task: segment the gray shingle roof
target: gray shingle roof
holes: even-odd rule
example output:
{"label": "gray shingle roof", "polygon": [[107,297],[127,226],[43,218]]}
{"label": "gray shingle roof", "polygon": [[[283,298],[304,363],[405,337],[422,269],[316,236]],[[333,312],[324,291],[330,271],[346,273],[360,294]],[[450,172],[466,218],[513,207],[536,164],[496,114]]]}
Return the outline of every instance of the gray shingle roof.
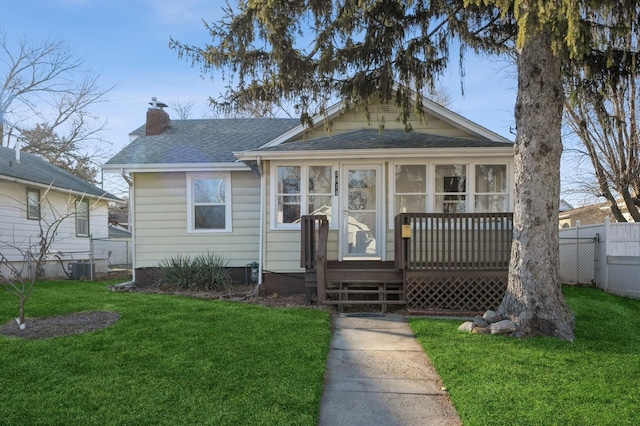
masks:
{"label": "gray shingle roof", "polygon": [[171,129],[160,135],[152,136],[144,136],[145,125],[134,131],[132,135],[141,135],[106,163],[106,165],[150,164],[211,163],[231,163],[236,161],[232,151],[242,151],[255,149],[299,125],[300,121],[296,119],[245,118],[247,119],[221,119],[171,120]]}
{"label": "gray shingle roof", "polygon": [[289,151],[316,151],[327,150],[390,149],[449,148],[470,148],[493,147],[513,147],[511,143],[441,136],[415,132],[407,133],[403,130],[386,130],[381,133],[376,129],[359,129],[349,132],[291,143],[285,143],[261,150],[270,152]]}
{"label": "gray shingle roof", "polygon": [[120,200],[119,198],[73,175],[51,164],[47,161],[35,155],[24,152],[20,152],[20,162],[16,162],[16,150],[5,147],[0,147],[0,177],[13,178],[45,185],[52,185],[52,187],[63,190],[70,190],[92,196],[116,200]]}

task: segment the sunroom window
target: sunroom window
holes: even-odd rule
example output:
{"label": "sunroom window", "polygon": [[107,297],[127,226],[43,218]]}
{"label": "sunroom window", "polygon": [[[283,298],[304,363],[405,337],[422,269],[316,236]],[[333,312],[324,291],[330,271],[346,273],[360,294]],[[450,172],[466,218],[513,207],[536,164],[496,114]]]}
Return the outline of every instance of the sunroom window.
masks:
{"label": "sunroom window", "polygon": [[426,211],[427,195],[427,170],[426,165],[395,165],[394,211],[396,215],[400,213],[420,213]]}
{"label": "sunroom window", "polygon": [[333,198],[333,167],[329,165],[281,165],[276,167],[275,178],[276,182],[275,203],[275,218],[274,223],[276,227],[294,227],[299,223],[301,216],[309,214],[326,215],[331,221]]}
{"label": "sunroom window", "polygon": [[308,166],[308,189],[307,214],[322,214],[331,217],[331,210],[333,193],[332,190],[332,167],[323,165],[317,166]]}
{"label": "sunroom window", "polygon": [[295,223],[301,216],[302,182],[301,171],[301,167],[297,166],[279,166],[277,170],[277,212],[278,218],[277,222],[280,224],[286,224]]}
{"label": "sunroom window", "polygon": [[481,213],[498,212],[506,211],[508,199],[507,192],[507,169],[505,164],[497,165],[475,165],[475,212]]}
{"label": "sunroom window", "polygon": [[466,176],[467,174],[466,165],[455,164],[453,165],[436,165],[435,170],[435,211],[441,213],[463,213],[467,212],[467,195]]}

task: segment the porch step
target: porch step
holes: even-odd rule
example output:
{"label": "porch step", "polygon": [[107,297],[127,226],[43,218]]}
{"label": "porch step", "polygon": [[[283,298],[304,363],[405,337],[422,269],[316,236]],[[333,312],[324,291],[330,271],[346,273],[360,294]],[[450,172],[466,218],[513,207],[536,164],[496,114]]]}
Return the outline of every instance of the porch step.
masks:
{"label": "porch step", "polygon": [[325,279],[327,284],[336,283],[388,283],[403,284],[403,276],[401,271],[394,269],[362,268],[364,269],[327,269]]}
{"label": "porch step", "polygon": [[350,305],[380,305],[382,312],[386,312],[388,305],[402,305],[406,304],[404,296],[404,287],[402,281],[396,282],[385,282],[381,280],[368,279],[366,280],[359,279],[354,281],[349,280],[337,282],[327,282],[327,287],[324,292],[326,296],[322,303],[330,305],[337,305],[340,312],[344,312],[344,307]]}

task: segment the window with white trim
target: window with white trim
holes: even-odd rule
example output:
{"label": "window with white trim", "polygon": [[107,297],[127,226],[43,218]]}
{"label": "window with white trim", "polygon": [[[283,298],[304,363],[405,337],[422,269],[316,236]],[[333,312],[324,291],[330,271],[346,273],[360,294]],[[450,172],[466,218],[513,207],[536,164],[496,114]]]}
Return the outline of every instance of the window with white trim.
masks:
{"label": "window with white trim", "polygon": [[274,217],[273,224],[276,228],[294,228],[299,226],[301,216],[311,214],[326,215],[331,222],[334,195],[333,166],[322,164],[299,164],[295,165],[278,165],[274,167],[273,178],[276,183],[273,204]]}
{"label": "window with white trim", "polygon": [[467,212],[467,167],[463,164],[454,164],[450,165],[435,165],[435,207],[434,211],[438,213],[463,213]]}
{"label": "window with white trim", "polygon": [[232,228],[231,203],[230,195],[231,191],[230,173],[206,173],[188,173],[187,178],[188,232],[231,232]]}
{"label": "window with white trim", "polygon": [[477,164],[475,168],[475,212],[482,213],[499,212],[503,212],[507,210],[508,197],[507,188],[507,168],[505,164]]}
{"label": "window with white trim", "polygon": [[76,237],[89,237],[89,201],[85,199],[76,200],[75,205],[75,217]]}
{"label": "window with white trim", "polygon": [[308,184],[307,188],[308,192],[307,205],[307,214],[324,214],[331,218],[331,210],[333,193],[332,188],[332,167],[325,165],[312,165],[308,167]]}
{"label": "window with white trim", "polygon": [[426,212],[427,206],[428,185],[427,172],[427,166],[424,164],[396,164],[394,178],[394,216],[400,213],[419,213]]}
{"label": "window with white trim", "polygon": [[40,190],[32,188],[27,188],[27,220],[40,220]]}

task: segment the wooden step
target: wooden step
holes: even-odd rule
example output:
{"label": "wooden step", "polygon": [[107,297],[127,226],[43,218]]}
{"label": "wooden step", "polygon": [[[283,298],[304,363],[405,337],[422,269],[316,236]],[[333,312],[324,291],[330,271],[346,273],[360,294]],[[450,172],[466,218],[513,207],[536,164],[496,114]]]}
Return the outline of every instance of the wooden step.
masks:
{"label": "wooden step", "polygon": [[378,304],[382,305],[389,304],[393,304],[397,305],[407,303],[403,300],[384,300],[386,301],[378,300],[327,300],[323,302],[323,304],[332,305],[373,305]]}
{"label": "wooden step", "polygon": [[391,294],[398,295],[403,295],[404,291],[401,289],[396,290],[366,289],[328,289],[324,291],[327,294],[380,294],[387,295]]}
{"label": "wooden step", "polygon": [[396,269],[394,261],[386,261],[364,260],[352,260],[338,261],[335,260],[331,261],[327,261],[327,269]]}
{"label": "wooden step", "polygon": [[382,283],[386,282],[393,283],[403,283],[403,275],[401,271],[393,269],[327,269],[325,277],[326,282],[357,282]]}

